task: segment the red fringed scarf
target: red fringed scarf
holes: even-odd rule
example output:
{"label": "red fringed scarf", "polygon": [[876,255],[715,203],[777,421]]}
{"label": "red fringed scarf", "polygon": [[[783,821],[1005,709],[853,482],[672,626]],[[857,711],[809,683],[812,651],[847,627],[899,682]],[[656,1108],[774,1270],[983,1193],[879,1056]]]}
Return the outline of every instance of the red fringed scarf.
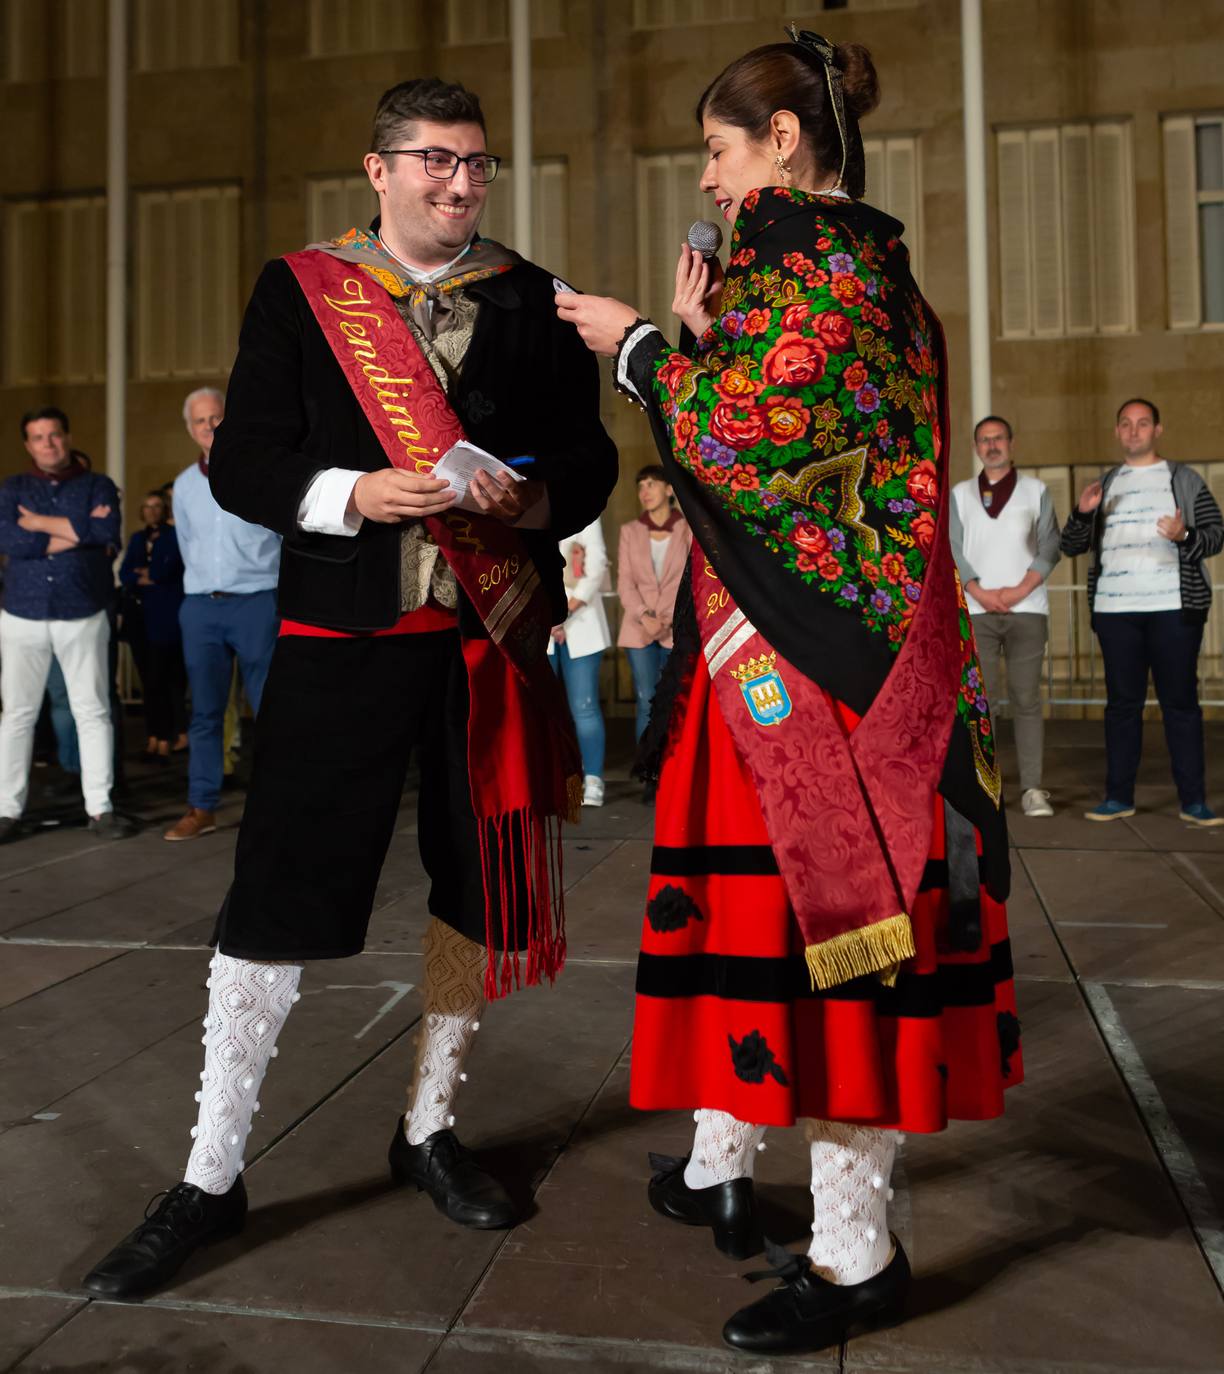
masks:
{"label": "red fringed scarf", "polygon": [[[561,857],[561,820],[577,818],[582,780],[578,750],[560,687],[545,658],[552,617],[537,570],[517,532],[500,521],[457,510],[424,521],[484,624],[489,638],[465,638],[462,645],[469,685],[468,765],[473,807],[479,828],[489,957],[484,990],[492,999],[518,985],[555,977],[565,962],[565,936]],[[376,275],[324,252],[306,250],[286,258],[363,411],[394,466],[426,475],[464,432],[430,366]],[[513,914],[527,910],[526,968],[522,968],[514,937]],[[502,913],[501,932],[494,929],[493,897]],[[495,950],[499,943],[503,953],[499,970]]]}

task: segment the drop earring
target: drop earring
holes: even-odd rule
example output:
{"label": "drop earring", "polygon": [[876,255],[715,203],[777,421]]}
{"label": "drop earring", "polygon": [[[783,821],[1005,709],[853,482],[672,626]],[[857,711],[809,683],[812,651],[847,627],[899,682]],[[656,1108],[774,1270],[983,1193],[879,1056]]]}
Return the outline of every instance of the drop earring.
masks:
{"label": "drop earring", "polygon": [[789,186],[790,182],[791,170],[783,155],[778,153],[775,160],[778,171],[782,179],[784,185]]}

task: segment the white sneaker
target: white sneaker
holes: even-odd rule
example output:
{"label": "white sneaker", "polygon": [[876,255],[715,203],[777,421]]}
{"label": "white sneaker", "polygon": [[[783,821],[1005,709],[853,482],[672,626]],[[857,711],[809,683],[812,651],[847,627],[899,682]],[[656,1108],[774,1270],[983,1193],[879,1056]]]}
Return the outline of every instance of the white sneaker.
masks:
{"label": "white sneaker", "polygon": [[1025,791],[1022,796],[1022,810],[1025,815],[1031,817],[1049,817],[1054,814],[1053,809],[1049,802],[1049,792],[1042,789],[1032,788]]}
{"label": "white sneaker", "polygon": [[585,775],[582,806],[598,807],[603,805],[605,788],[603,779],[595,775]]}

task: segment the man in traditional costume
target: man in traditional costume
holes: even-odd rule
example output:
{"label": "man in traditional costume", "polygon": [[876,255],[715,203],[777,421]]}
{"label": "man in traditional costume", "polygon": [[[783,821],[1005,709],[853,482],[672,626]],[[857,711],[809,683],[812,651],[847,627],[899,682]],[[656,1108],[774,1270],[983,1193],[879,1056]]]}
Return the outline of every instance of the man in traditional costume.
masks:
{"label": "man in traditional costume", "polygon": [[[266,265],[248,308],[209,475],[221,505],[284,536],[278,603],[283,622],[261,706],[253,778],[237,849],[234,881],[217,920],[195,1138],[184,1180],[84,1281],[92,1292],[126,1298],[162,1285],[200,1244],[235,1233],[245,1221],[244,1152],[261,1080],[298,989],[302,961],[360,953],[412,750],[420,761],[419,844],[431,884],[422,994],[424,1007],[407,1113],[396,1120],[389,1156],[393,1177],[427,1191],[439,1209],[460,1224],[486,1229],[513,1225],[517,1207],[456,1138],[452,1103],[486,999],[558,974],[565,959],[564,921],[557,865],[560,822],[581,804],[581,765],[561,690],[546,661],[549,630],[566,615],[558,541],[598,516],[616,479],[616,453],[600,422],[596,363],[551,309],[556,279],[475,231],[499,158],[487,152],[480,102],[462,87],[431,79],[402,83],[381,98],[366,166],[381,206],[374,225]],[[491,454],[530,460],[527,482],[479,474],[468,489],[477,511],[460,509],[447,482],[430,476],[435,463],[463,437]]]}
{"label": "man in traditional costume", "polygon": [[858,121],[879,99],[875,72],[866,50],[791,31],[795,43],[764,46],[733,63],[708,88],[698,108],[710,157],[701,182],[734,227],[722,298],[697,254],[681,256],[675,309],[696,337],[690,354],[674,352],[655,326],[618,301],[559,293],[558,307],[596,351],[615,354],[618,383],[646,405],[667,473],[694,535],[693,560],[676,616],[675,642],[650,731],[666,736],[640,964],[630,1100],[643,1109],[696,1109],[696,1140],[686,1160],[655,1158],[649,1200],[665,1217],[711,1228],[720,1250],[739,1259],[760,1250],[751,1168],[766,1127],[804,1122],[811,1149],[814,1222],[807,1256],[771,1250],[780,1286],[727,1321],[724,1339],[754,1353],[824,1347],[855,1324],[894,1317],[909,1281],[908,1261],[886,1222],[889,1181],[899,1130],[940,1131],[950,1118],[991,1118],[1022,1074],[1006,924],[1007,844],[990,718],[948,538],[946,367],[942,330],[910,273],[901,224],[864,203],[864,155]]}

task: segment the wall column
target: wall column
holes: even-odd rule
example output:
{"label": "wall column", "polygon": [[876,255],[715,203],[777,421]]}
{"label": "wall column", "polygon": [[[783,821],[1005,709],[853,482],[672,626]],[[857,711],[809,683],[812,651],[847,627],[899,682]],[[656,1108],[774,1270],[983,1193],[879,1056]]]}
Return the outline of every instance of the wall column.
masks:
{"label": "wall column", "polygon": [[532,255],[533,148],[532,143],[532,84],[531,13],[530,0],[510,0],[510,25],[512,72],[512,151],[514,170],[513,201],[513,247],[522,256],[530,259]]}
{"label": "wall column", "polygon": [[[968,324],[972,420],[973,424],[992,411],[990,308],[989,294],[986,135],[983,82],[981,0],[961,0],[963,103],[968,283]],[[980,466],[975,458],[975,470]]]}
{"label": "wall column", "polygon": [[127,142],[128,0],[109,0],[108,76],[107,89],[107,141],[106,324],[106,470],[125,498],[126,458],[127,310],[127,239],[128,229]]}

